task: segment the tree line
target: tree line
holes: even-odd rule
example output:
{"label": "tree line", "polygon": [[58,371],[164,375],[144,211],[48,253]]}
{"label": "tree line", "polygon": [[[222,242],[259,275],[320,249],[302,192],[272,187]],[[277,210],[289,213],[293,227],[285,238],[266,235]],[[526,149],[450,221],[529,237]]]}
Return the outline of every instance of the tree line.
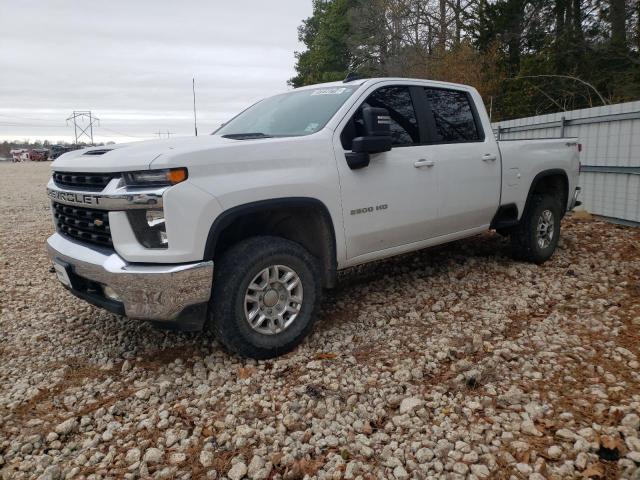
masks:
{"label": "tree line", "polygon": [[313,0],[313,15],[304,21],[298,30],[299,40],[306,46],[303,52],[296,52],[296,76],[288,81],[292,87],[343,79],[349,71],[365,76],[395,76],[424,78],[469,84],[480,90],[495,121],[640,99],[640,0]]}
{"label": "tree line", "polygon": [[[67,147],[71,147],[75,145],[74,143],[61,140],[55,143],[53,143],[48,140],[40,141],[42,140],[17,140],[11,141],[5,140],[0,143],[0,159],[8,159],[11,157],[10,150],[25,149],[36,149],[43,148],[47,149],[54,145],[61,145]],[[81,141],[78,145],[82,147],[96,146],[105,145],[105,143],[96,143],[92,145]],[[109,142],[106,144],[111,144],[115,142]]]}

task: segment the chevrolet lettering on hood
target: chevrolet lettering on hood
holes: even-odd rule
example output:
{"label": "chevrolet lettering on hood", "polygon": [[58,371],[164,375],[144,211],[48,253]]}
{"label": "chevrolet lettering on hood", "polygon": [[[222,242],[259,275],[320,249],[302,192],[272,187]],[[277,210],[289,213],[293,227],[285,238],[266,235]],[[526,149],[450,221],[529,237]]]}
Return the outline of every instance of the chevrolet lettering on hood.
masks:
{"label": "chevrolet lettering on hood", "polygon": [[98,206],[100,203],[100,197],[92,195],[80,193],[72,192],[67,192],[49,189],[48,190],[48,196],[54,200],[63,201],[61,202],[83,205],[94,206]]}

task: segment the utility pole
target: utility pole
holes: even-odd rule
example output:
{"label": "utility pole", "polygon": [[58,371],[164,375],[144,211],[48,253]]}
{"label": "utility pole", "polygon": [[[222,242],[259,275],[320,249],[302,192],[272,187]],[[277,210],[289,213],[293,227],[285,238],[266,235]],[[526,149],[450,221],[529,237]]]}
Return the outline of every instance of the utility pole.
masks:
{"label": "utility pole", "polygon": [[196,138],[198,135],[197,127],[196,106],[195,85],[195,77],[193,77],[192,80],[193,101],[194,122],[194,126],[195,134]]}
{"label": "utility pole", "polygon": [[170,138],[171,135],[175,134],[174,132],[170,132],[168,129],[166,132],[161,132],[163,131],[159,130],[156,133],[158,137],[158,138],[162,138],[165,134],[167,139]]}
{"label": "utility pole", "polygon": [[93,136],[93,127],[94,123],[99,125],[99,119],[91,114],[93,113],[90,111],[73,111],[72,115],[66,119],[67,123],[72,120],[74,127],[75,143],[77,146],[79,139],[85,136],[90,140],[90,144],[94,145]]}

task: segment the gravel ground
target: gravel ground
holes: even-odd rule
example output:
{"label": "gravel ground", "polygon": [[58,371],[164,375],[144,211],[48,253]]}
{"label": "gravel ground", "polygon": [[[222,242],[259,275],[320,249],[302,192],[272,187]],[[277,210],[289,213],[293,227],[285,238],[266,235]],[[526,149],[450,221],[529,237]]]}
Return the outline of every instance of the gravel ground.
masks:
{"label": "gravel ground", "polygon": [[224,352],[210,335],[167,332],[93,308],[68,294],[50,272],[43,241],[53,231],[45,188],[49,164],[0,164],[0,478],[170,478],[288,479],[457,478],[640,478],[640,376],[638,372],[640,312],[640,231],[574,215],[564,221],[560,250],[544,267],[510,261],[506,240],[492,234],[350,270],[343,275],[338,289],[326,295],[313,335],[292,354],[272,361],[247,361]]}

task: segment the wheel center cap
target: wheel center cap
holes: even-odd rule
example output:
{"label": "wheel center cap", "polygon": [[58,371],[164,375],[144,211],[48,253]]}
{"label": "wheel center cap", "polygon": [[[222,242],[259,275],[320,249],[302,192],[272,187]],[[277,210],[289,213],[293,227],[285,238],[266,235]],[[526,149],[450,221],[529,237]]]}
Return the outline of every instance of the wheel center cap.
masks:
{"label": "wheel center cap", "polygon": [[279,297],[279,296],[276,290],[272,289],[271,289],[265,293],[263,301],[266,306],[270,308],[276,305],[278,301]]}

